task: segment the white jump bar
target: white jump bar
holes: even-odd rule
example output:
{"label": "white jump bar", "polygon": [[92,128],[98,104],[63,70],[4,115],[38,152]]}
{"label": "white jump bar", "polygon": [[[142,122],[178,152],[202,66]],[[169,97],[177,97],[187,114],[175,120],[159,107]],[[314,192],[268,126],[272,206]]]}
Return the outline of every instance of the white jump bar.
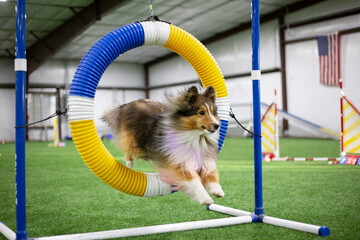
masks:
{"label": "white jump bar", "polygon": [[159,225],[126,229],[114,230],[97,232],[77,234],[62,235],[36,238],[34,239],[41,240],[67,240],[74,239],[78,240],[93,239],[107,239],[125,237],[138,236],[179,231],[192,230],[206,228],[210,228],[234,225],[252,222],[252,217],[248,216],[241,216],[239,217],[232,217],[216,219],[197,221],[179,223]]}

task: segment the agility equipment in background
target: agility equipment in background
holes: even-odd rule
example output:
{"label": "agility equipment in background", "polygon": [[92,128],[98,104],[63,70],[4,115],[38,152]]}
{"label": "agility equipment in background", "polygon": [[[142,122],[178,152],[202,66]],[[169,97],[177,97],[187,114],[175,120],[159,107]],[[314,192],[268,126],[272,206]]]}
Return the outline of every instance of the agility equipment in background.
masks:
{"label": "agility equipment in background", "polygon": [[[277,113],[280,119],[286,119],[302,128],[315,132],[322,136],[334,139],[335,140],[339,140],[340,138],[340,134],[329,129],[323,127],[310,121],[290,113],[284,110],[277,108]],[[269,105],[265,103],[261,103],[262,107],[267,108],[269,107]]]}
{"label": "agility equipment in background", "polygon": [[58,118],[59,117],[55,117],[54,120],[54,124],[53,128],[54,134],[54,141],[47,146],[51,147],[65,147],[66,144],[65,143],[60,141],[59,136]]}
{"label": "agility equipment in background", "polygon": [[[276,99],[273,102],[267,109],[262,117],[261,122],[262,149],[262,154],[264,162],[265,161],[271,161],[272,158],[278,158],[279,156],[279,138],[277,108]],[[275,91],[275,99],[276,97],[276,89]]]}
{"label": "agility equipment in background", "polygon": [[[89,167],[104,181],[115,188],[123,192],[139,196],[156,196],[170,193],[170,187],[160,181],[157,175],[137,172],[127,168],[121,164],[109,153],[101,142],[95,127],[94,118],[94,95],[101,76],[108,66],[122,53],[133,48],[145,45],[157,45],[166,47],[177,53],[189,62],[196,71],[205,87],[210,85],[214,87],[218,95],[218,111],[221,122],[219,145],[219,150],[223,143],[228,123],[229,106],[225,84],[221,73],[215,61],[203,45],[188,33],[170,24],[162,22],[141,22],[127,25],[108,34],[93,46],[81,62],[76,73],[70,90],[69,105],[69,120],[73,135],[73,139],[80,154]],[[271,217],[264,215],[262,185],[261,124],[260,80],[261,76],[259,60],[260,53],[259,48],[259,26],[260,22],[259,7],[259,0],[252,0],[251,8],[252,34],[252,67],[254,132],[258,134],[254,136],[255,205],[254,213],[229,208],[213,204],[207,207],[211,210],[239,216],[234,217],[145,227],[98,232],[46,237],[37,239],[104,239],[152,234],[195,229],[225,226],[244,223],[259,222],[280,226],[325,236],[330,234],[329,228]],[[17,225],[16,233],[0,222],[0,232],[9,239],[27,239],[26,221],[25,180],[25,128],[16,128],[16,217]],[[23,126],[25,122],[25,76],[26,68],[25,45],[25,12],[26,0],[18,0],[16,4],[16,59],[15,63],[16,79],[16,126]]]}
{"label": "agility equipment in background", "polygon": [[341,116],[341,158],[339,164],[356,165],[360,165],[360,160],[359,162],[360,156],[360,112],[358,108],[353,104],[343,91],[342,86],[342,82],[340,79],[340,90],[341,96],[340,100]]}
{"label": "agility equipment in background", "polygon": [[261,120],[262,132],[263,139],[262,140],[262,146],[263,150],[262,155],[263,161],[335,161],[340,159],[324,157],[316,157],[312,158],[300,157],[280,157],[279,131],[278,118],[278,113],[283,118],[294,121],[312,129],[316,129],[323,134],[324,133],[333,138],[337,138],[338,134],[333,132],[330,130],[321,127],[315,124],[286,112],[277,108],[276,99],[276,89],[275,92],[275,97],[273,102],[269,105],[262,103],[262,107],[266,107],[266,110]]}

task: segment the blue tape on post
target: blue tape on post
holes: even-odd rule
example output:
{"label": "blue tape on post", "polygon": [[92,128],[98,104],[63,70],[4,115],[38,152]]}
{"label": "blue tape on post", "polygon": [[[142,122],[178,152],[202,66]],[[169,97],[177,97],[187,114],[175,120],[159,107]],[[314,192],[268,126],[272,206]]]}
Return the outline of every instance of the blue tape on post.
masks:
{"label": "blue tape on post", "polygon": [[114,60],[121,54],[129,50],[143,45],[144,41],[144,31],[142,25],[139,23],[132,23],[119,28],[111,32],[98,41],[88,52],[84,57],[79,66],[74,76],[70,90],[70,95],[75,95],[90,98],[94,98],[97,86],[103,73]]}

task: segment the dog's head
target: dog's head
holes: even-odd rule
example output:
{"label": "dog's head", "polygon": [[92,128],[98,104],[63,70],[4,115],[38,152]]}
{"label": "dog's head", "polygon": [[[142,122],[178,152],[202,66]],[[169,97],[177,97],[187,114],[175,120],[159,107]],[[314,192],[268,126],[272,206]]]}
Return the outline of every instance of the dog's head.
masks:
{"label": "dog's head", "polygon": [[216,132],[220,126],[220,121],[217,115],[216,96],[216,92],[212,86],[207,87],[204,92],[199,92],[197,87],[193,86],[180,94],[176,101],[172,101],[172,111],[171,117],[175,124],[174,128],[175,127],[180,130],[199,130],[206,134],[210,134]]}

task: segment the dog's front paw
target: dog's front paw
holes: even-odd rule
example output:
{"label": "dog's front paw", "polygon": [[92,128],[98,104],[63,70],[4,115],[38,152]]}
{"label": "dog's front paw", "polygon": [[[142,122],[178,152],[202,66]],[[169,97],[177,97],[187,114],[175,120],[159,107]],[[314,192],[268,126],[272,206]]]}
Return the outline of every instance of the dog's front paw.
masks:
{"label": "dog's front paw", "polygon": [[204,205],[208,205],[213,204],[214,201],[213,200],[210,196],[208,196],[202,199],[200,199],[200,204]]}
{"label": "dog's front paw", "polygon": [[133,167],[134,163],[133,159],[132,161],[130,161],[126,160],[126,167],[131,169]]}
{"label": "dog's front paw", "polygon": [[205,189],[200,180],[201,179],[193,179],[193,180],[185,182],[182,183],[182,188],[184,189],[184,193],[188,196],[193,200],[201,204],[205,205],[209,205],[213,203],[213,200]]}
{"label": "dog's front paw", "polygon": [[220,185],[221,184],[215,183],[209,183],[208,186],[208,191],[215,196],[219,198],[225,196],[225,194],[222,189]]}

